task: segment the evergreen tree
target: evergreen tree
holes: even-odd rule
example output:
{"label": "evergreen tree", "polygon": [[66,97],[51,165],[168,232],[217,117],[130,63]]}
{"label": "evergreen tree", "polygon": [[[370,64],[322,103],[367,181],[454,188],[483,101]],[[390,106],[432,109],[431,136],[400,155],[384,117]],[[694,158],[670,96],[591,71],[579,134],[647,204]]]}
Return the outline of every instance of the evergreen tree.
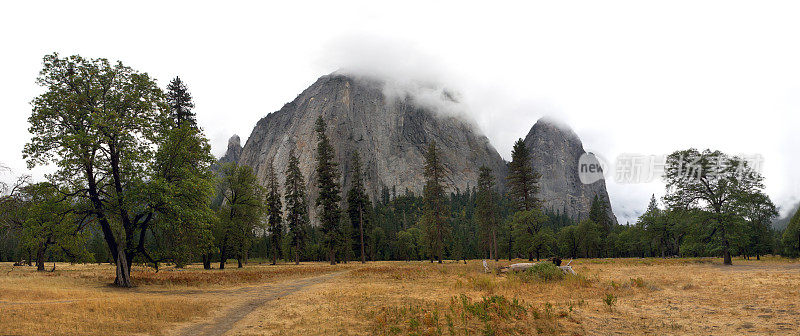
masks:
{"label": "evergreen tree", "polygon": [[341,212],[339,203],[341,199],[340,190],[338,165],[334,160],[335,155],[334,150],[326,134],[326,126],[324,121],[320,115],[316,121],[316,131],[318,135],[317,160],[317,186],[319,193],[315,203],[317,207],[321,207],[319,214],[321,231],[324,235],[324,244],[328,251],[330,264],[334,265],[336,263],[335,252],[338,239],[341,229],[339,228]]}
{"label": "evergreen tree", "polygon": [[266,206],[268,213],[268,220],[267,220],[270,236],[270,240],[272,261],[272,265],[276,265],[278,257],[281,253],[281,247],[284,229],[283,226],[283,220],[281,196],[279,189],[277,177],[275,173],[273,164],[271,162],[268,168],[266,200]]}
{"label": "evergreen tree", "polygon": [[157,205],[160,214],[154,220],[154,226],[162,228],[152,232],[153,259],[157,261],[172,261],[178,268],[195,260],[198,255],[203,255],[204,268],[210,269],[211,254],[214,250],[213,236],[211,231],[215,216],[210,203],[215,191],[215,175],[211,168],[216,161],[211,153],[208,141],[199,129],[193,125],[185,124],[175,128],[167,128],[162,135],[164,139],[155,154],[154,177],[151,181],[150,201]]}
{"label": "evergreen tree", "polygon": [[800,256],[800,209],[793,215],[793,216],[782,235],[782,241],[786,254],[792,257],[796,257]]}
{"label": "evergreen tree", "polygon": [[654,193],[646,210],[639,218],[638,223],[644,230],[648,237],[650,246],[656,245],[659,254],[662,258],[666,256],[667,251],[670,238],[670,223],[667,219],[664,212],[658,208]]}
{"label": "evergreen tree", "polygon": [[196,127],[196,118],[194,113],[192,110],[195,106],[187,87],[179,77],[175,77],[167,86],[166,99],[171,109],[171,117],[174,121],[177,128],[185,125]]}
{"label": "evergreen tree", "polygon": [[286,220],[291,241],[294,251],[295,264],[299,264],[300,254],[303,249],[306,237],[305,233],[309,222],[308,213],[308,207],[305,188],[305,181],[299,167],[299,161],[293,149],[290,154],[284,187],[285,187],[285,199],[287,214]]}
{"label": "evergreen tree", "polygon": [[539,173],[533,171],[530,153],[521,138],[514,145],[512,151],[512,160],[509,164],[509,173],[507,179],[508,188],[510,197],[513,201],[517,211],[526,211],[539,208],[542,202],[536,196],[539,190],[538,181],[540,177]]}
{"label": "evergreen tree", "polygon": [[512,160],[509,164],[509,173],[507,180],[509,195],[517,213],[512,216],[511,227],[513,234],[509,233],[509,251],[513,244],[517,251],[527,255],[530,261],[533,257],[533,240],[537,235],[545,218],[540,209],[541,201],[537,198],[539,173],[533,171],[530,153],[522,139],[518,139],[512,149]]}
{"label": "evergreen tree", "polygon": [[484,245],[488,253],[490,259],[499,260],[498,250],[497,233],[499,224],[497,206],[497,194],[494,190],[494,177],[490,168],[481,166],[478,181],[478,190],[476,200],[475,218],[482,230],[484,241]]}
{"label": "evergreen tree", "polygon": [[421,220],[426,233],[431,261],[435,258],[440,263],[442,263],[445,238],[448,232],[447,223],[448,214],[447,214],[444,182],[445,180],[445,174],[443,165],[438,154],[435,141],[431,141],[425,156],[424,176],[426,181],[423,193],[423,214]]}
{"label": "evergreen tree", "polygon": [[362,264],[366,262],[365,231],[369,232],[367,223],[369,218],[368,209],[371,209],[371,204],[365,189],[362,176],[360,159],[357,153],[354,153],[352,159],[351,188],[348,192],[347,198],[348,206],[348,211],[353,230],[356,234],[360,243],[360,256]]}
{"label": "evergreen tree", "polygon": [[611,232],[613,223],[611,219],[608,214],[609,205],[605,199],[600,197],[595,193],[590,208],[589,219],[600,225],[604,230],[607,233]]}

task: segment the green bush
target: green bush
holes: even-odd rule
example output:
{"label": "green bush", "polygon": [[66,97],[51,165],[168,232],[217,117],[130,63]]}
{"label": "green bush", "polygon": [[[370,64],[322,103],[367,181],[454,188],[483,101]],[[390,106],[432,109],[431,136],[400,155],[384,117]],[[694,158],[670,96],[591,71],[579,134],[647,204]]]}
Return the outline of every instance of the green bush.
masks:
{"label": "green bush", "polygon": [[527,270],[523,274],[523,279],[529,280],[548,281],[553,281],[560,280],[564,279],[565,275],[563,271],[559,268],[553,264],[549,262],[542,262],[535,265]]}

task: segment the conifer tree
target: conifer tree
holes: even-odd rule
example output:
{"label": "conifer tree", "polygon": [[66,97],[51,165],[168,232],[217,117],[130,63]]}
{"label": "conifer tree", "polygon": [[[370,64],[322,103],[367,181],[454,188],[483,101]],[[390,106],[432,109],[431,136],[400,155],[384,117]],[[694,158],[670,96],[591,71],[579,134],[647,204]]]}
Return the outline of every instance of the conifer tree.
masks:
{"label": "conifer tree", "polygon": [[793,215],[793,216],[783,233],[781,238],[785,249],[786,254],[794,258],[800,256],[800,209]]}
{"label": "conifer tree", "polygon": [[268,226],[270,234],[271,251],[272,259],[272,265],[276,265],[278,256],[281,254],[281,248],[283,233],[283,221],[281,195],[278,189],[278,181],[275,173],[273,164],[270,164],[268,169],[266,203],[268,214]]}
{"label": "conifer tree", "polygon": [[539,208],[542,202],[536,196],[539,190],[538,181],[540,177],[539,173],[533,171],[530,153],[521,138],[515,143],[512,150],[512,160],[509,164],[509,174],[507,178],[507,182],[509,190],[509,195],[514,203],[517,211],[526,211]]}
{"label": "conifer tree", "polygon": [[449,216],[447,212],[444,183],[445,179],[444,167],[438,154],[435,141],[431,141],[425,157],[424,175],[426,180],[423,193],[423,214],[421,220],[426,231],[426,235],[430,252],[431,259],[436,258],[439,263],[442,263],[444,246],[444,240],[448,230],[446,221]]}
{"label": "conifer tree", "polygon": [[196,127],[196,118],[194,113],[192,110],[195,106],[187,87],[179,77],[176,77],[168,84],[166,96],[167,102],[170,106],[171,110],[171,116],[175,123],[176,127],[180,127],[186,125]]}
{"label": "conifer tree", "polygon": [[317,160],[317,186],[319,193],[315,203],[317,207],[321,207],[319,214],[319,218],[321,223],[320,227],[324,236],[324,244],[328,251],[330,263],[333,265],[336,263],[335,254],[336,245],[338,240],[337,237],[341,231],[339,227],[341,214],[340,203],[341,198],[340,191],[338,164],[334,160],[335,152],[326,134],[326,126],[324,121],[321,116],[316,119],[316,126],[315,130],[318,135]]}
{"label": "conifer tree", "polygon": [[612,227],[612,222],[608,215],[608,204],[605,199],[601,198],[596,194],[595,194],[590,207],[589,219],[600,225],[605,231],[607,233],[611,231]]}
{"label": "conifer tree", "polygon": [[357,153],[354,153],[352,159],[352,167],[351,178],[352,184],[347,196],[348,207],[348,211],[353,230],[359,237],[360,245],[360,255],[362,264],[366,262],[365,231],[369,217],[367,213],[371,207],[370,201],[365,189],[362,176],[360,159]]}
{"label": "conifer tree", "polygon": [[499,260],[497,237],[497,231],[499,223],[496,203],[497,197],[494,187],[494,177],[490,168],[481,166],[478,181],[478,190],[476,200],[475,218],[482,230],[484,239],[484,245],[487,248],[490,259]]}
{"label": "conifer tree", "polygon": [[305,181],[299,167],[299,161],[293,149],[290,153],[288,168],[286,172],[285,189],[285,199],[287,214],[286,220],[291,241],[294,251],[295,264],[299,264],[300,256],[306,236],[305,233],[309,221],[308,214],[308,207],[305,188]]}

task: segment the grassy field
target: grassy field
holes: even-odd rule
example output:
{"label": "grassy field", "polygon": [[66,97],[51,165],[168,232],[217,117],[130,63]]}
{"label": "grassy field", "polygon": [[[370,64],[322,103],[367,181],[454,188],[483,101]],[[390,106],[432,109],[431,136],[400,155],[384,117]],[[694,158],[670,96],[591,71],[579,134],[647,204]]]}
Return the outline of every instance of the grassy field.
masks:
{"label": "grassy field", "polygon": [[[114,272],[110,266],[58,264],[54,273],[36,273],[33,268],[0,263],[0,334],[181,334],[181,330],[201,322],[225,321],[231,326],[222,330],[231,335],[298,335],[321,334],[381,335],[550,334],[585,335],[633,334],[798,334],[800,319],[800,262],[768,258],[760,261],[734,260],[734,266],[723,266],[720,259],[582,259],[571,262],[578,275],[548,280],[530,274],[485,274],[481,262],[433,264],[426,262],[380,262],[331,266],[319,262],[300,265],[249,265],[243,269],[203,270],[194,265],[185,270],[165,269],[158,272],[138,267],[132,276],[139,287],[126,290],[109,287]],[[251,299],[281,290],[281,296],[253,304]],[[287,286],[313,276],[321,279],[288,291]],[[489,265],[496,267],[510,263],[501,261]],[[233,309],[247,305],[249,310]]]}

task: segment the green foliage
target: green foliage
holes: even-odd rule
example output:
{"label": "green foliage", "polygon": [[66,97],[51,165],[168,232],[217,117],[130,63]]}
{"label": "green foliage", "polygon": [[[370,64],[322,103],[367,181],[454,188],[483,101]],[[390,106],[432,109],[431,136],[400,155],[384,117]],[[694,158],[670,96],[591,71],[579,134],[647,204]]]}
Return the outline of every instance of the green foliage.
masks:
{"label": "green foliage", "polygon": [[508,319],[514,317],[523,316],[527,311],[526,307],[521,304],[517,299],[509,300],[503,296],[495,295],[489,297],[485,297],[480,301],[474,302],[462,293],[459,298],[464,311],[479,318],[484,321],[488,322],[494,317],[498,317],[501,319]]}
{"label": "green foliage", "polygon": [[665,257],[667,253],[669,253],[670,248],[669,244],[672,237],[672,225],[674,222],[670,221],[665,212],[658,208],[657,202],[654,195],[652,195],[648,207],[641,217],[639,217],[638,225],[644,229],[651,244],[655,245],[660,252],[660,257]]}
{"label": "green foliage", "polygon": [[482,246],[489,258],[497,260],[499,258],[498,251],[497,232],[499,229],[498,211],[497,207],[498,196],[494,189],[495,179],[490,168],[481,166],[478,181],[478,190],[476,199],[475,212],[474,217],[481,230]]}
{"label": "green foliage", "polygon": [[611,219],[608,214],[609,212],[609,204],[604,198],[600,198],[597,194],[595,194],[590,207],[589,219],[596,223],[602,227],[605,233],[611,232],[613,224]]}
{"label": "green foliage", "polygon": [[581,240],[578,234],[578,225],[571,225],[561,229],[558,234],[558,245],[560,254],[565,257],[576,258],[580,256]]}
{"label": "green foliage", "polygon": [[213,248],[212,224],[217,220],[210,206],[210,201],[215,189],[214,175],[210,168],[215,161],[210,152],[210,146],[200,130],[188,124],[179,127],[164,130],[153,164],[153,176],[148,189],[149,198],[158,214],[153,221],[149,246],[155,261],[173,261],[179,268],[193,261],[201,254],[210,252]]}
{"label": "green foliage", "polygon": [[507,182],[509,191],[509,196],[513,202],[517,211],[526,211],[541,207],[541,201],[536,196],[539,190],[538,181],[541,175],[533,171],[530,154],[522,139],[518,139],[515,143],[512,150],[512,160],[509,164],[509,173],[507,178]]}
{"label": "green foliage", "polygon": [[168,109],[162,91],[146,73],[140,73],[120,63],[113,65],[106,59],[85,59],[79,56],[61,58],[56,54],[44,56],[43,68],[36,82],[46,90],[32,101],[33,110],[29,119],[31,139],[23,151],[29,167],[55,163],[58,170],[49,177],[52,182],[79,191],[74,195],[90,204],[117,266],[116,285],[131,287],[130,266],[135,257],[143,256],[152,262],[145,248],[146,232],[157,229],[150,224],[159,207],[149,198],[151,182],[155,180],[153,165],[156,150],[164,139],[162,135],[169,126]]}
{"label": "green foliage", "polygon": [[604,297],[603,302],[609,307],[611,307],[616,304],[617,300],[617,297],[614,295],[610,293],[609,293]]}
{"label": "green foliage", "polygon": [[24,222],[22,223],[19,237],[22,248],[35,251],[37,270],[44,270],[44,259],[45,255],[51,247],[56,247],[58,253],[63,253],[70,261],[87,261],[89,257],[85,247],[88,237],[83,229],[88,223],[86,212],[80,204],[70,204],[66,196],[69,193],[58,189],[54,184],[44,182],[25,186],[17,196],[21,198],[24,214]]}
{"label": "green foliage", "polygon": [[710,229],[706,240],[718,246],[726,264],[731,264],[731,250],[741,244],[747,238],[743,236],[746,229],[745,221],[748,203],[759,195],[764,188],[762,176],[747,165],[746,161],[734,156],[730,156],[719,151],[704,150],[702,153],[694,149],[673,152],[668,156],[664,176],[667,186],[667,195],[663,198],[670,208],[683,209],[698,209],[708,212],[705,222]]}
{"label": "green foliage", "polygon": [[552,243],[552,231],[547,231],[540,235],[543,225],[548,218],[538,209],[523,211],[518,211],[513,214],[511,218],[511,224],[513,228],[513,234],[515,238],[514,244],[516,252],[522,255],[528,256],[531,261],[535,255],[538,259],[542,251],[549,251],[549,247]]}
{"label": "green foliage", "polygon": [[220,269],[224,268],[228,257],[233,256],[241,261],[245,257],[252,243],[256,229],[261,228],[266,206],[263,188],[257,182],[256,177],[249,166],[228,163],[222,167],[222,175],[219,187],[224,199],[222,205],[218,211],[218,221],[214,232],[217,245],[220,251]]}
{"label": "green foliage", "polygon": [[315,202],[316,206],[321,208],[319,213],[320,227],[324,235],[324,245],[328,250],[330,263],[335,265],[335,250],[338,238],[341,234],[340,221],[341,211],[339,204],[341,199],[340,190],[338,165],[334,160],[335,155],[334,150],[326,134],[326,126],[324,121],[320,115],[316,122],[316,131],[318,136],[317,159],[317,180],[318,196]]}
{"label": "green foliage", "polygon": [[305,180],[299,168],[299,162],[293,150],[290,155],[284,186],[285,190],[285,199],[287,215],[286,220],[291,241],[294,251],[295,262],[299,264],[300,254],[303,249],[307,236],[306,232],[309,228],[308,206],[305,187]]}
{"label": "green foliage", "polygon": [[565,275],[563,271],[551,262],[541,262],[536,264],[532,267],[527,270],[520,275],[524,281],[541,281],[545,282],[561,280],[565,278]]}
{"label": "green foliage", "polygon": [[579,223],[575,232],[579,241],[579,249],[581,256],[593,258],[599,257],[603,250],[603,243],[602,239],[603,229],[600,225],[589,219],[585,219]]}
{"label": "green foliage", "polygon": [[354,153],[352,158],[351,187],[347,195],[348,212],[353,234],[351,237],[360,250],[360,257],[362,262],[366,262],[366,247],[370,236],[364,233],[369,233],[371,221],[371,203],[364,187],[360,160],[358,154]]}
{"label": "green foliage", "polygon": [[281,248],[284,230],[281,196],[278,183],[277,177],[275,173],[274,166],[270,163],[268,170],[266,192],[266,201],[267,221],[270,238],[270,250],[272,258],[272,264],[275,265],[281,253]]}
{"label": "green foliage", "polygon": [[185,126],[189,127],[196,128],[196,118],[194,113],[192,110],[195,106],[187,87],[179,77],[176,77],[167,85],[166,100],[171,109],[171,117],[175,123],[175,127],[181,127]]}
{"label": "green foliage", "polygon": [[444,189],[445,171],[437,151],[436,143],[432,141],[429,146],[425,156],[426,161],[424,169],[425,183],[423,194],[423,213],[420,219],[420,225],[424,228],[426,236],[431,259],[436,259],[440,264],[443,258],[445,239],[448,235],[447,219],[448,215],[445,202],[446,201]]}
{"label": "green foliage", "polygon": [[800,256],[800,210],[798,210],[793,216],[788,225],[784,231],[782,235],[782,243],[785,249],[785,253],[790,256],[795,258]]}

